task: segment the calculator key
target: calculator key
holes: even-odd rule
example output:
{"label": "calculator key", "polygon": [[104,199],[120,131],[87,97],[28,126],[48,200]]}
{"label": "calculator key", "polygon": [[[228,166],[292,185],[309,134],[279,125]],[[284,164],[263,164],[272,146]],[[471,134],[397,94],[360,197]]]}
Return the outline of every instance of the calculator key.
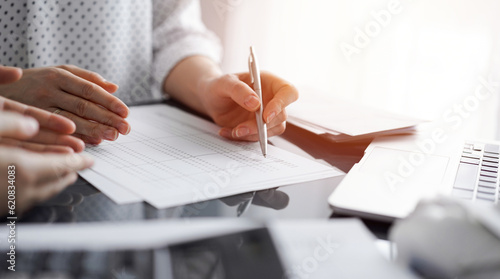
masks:
{"label": "calculator key", "polygon": [[484,151],[488,153],[499,154],[500,154],[500,147],[499,145],[491,144],[485,144]]}
{"label": "calculator key", "polygon": [[487,187],[479,186],[477,191],[483,193],[490,194],[494,196],[496,191],[496,189]]}
{"label": "calculator key", "polygon": [[470,153],[471,154],[464,153],[466,154],[462,154],[462,158],[466,157],[467,158],[475,159],[479,159],[482,157],[478,154],[474,154]]}
{"label": "calculator key", "polygon": [[498,173],[498,168],[490,167],[486,166],[482,166],[481,169],[482,171],[486,171],[491,172]]}
{"label": "calculator key", "polygon": [[482,177],[485,176],[495,178],[497,178],[497,173],[494,172],[482,171],[481,170],[480,174]]}
{"label": "calculator key", "polygon": [[474,190],[476,184],[476,180],[477,174],[479,170],[479,166],[470,164],[460,163],[459,166],[455,180],[454,184],[454,188],[456,188],[466,190]]}
{"label": "calculator key", "polygon": [[480,176],[479,179],[479,181],[483,181],[487,182],[496,183],[496,178],[489,177],[485,176]]}
{"label": "calculator key", "polygon": [[461,199],[472,200],[474,191],[469,190],[457,189],[453,189],[452,192],[452,196],[456,197]]}
{"label": "calculator key", "polygon": [[479,165],[480,161],[479,159],[470,158],[466,157],[462,157],[460,161],[462,163],[466,163],[470,164]]}
{"label": "calculator key", "polygon": [[485,193],[478,192],[476,195],[477,200],[478,199],[494,202],[495,201],[495,197],[494,193],[493,195]]}
{"label": "calculator key", "polygon": [[496,189],[496,183],[491,182],[483,181],[480,180],[478,184],[479,186],[491,188]]}
{"label": "calculator key", "polygon": [[473,151],[482,151],[482,149],[483,149],[481,144],[479,144],[475,143],[472,148]]}
{"label": "calculator key", "polygon": [[483,160],[483,162],[496,163],[498,164],[499,163],[499,159],[497,158],[492,158],[484,157]]}
{"label": "calculator key", "polygon": [[486,153],[482,156],[486,158],[491,158],[496,159],[500,158],[500,156],[498,154],[494,154]]}
{"label": "calculator key", "polygon": [[482,165],[482,166],[486,166],[496,168],[500,167],[499,166],[499,164],[498,163],[488,162],[487,162],[483,160]]}

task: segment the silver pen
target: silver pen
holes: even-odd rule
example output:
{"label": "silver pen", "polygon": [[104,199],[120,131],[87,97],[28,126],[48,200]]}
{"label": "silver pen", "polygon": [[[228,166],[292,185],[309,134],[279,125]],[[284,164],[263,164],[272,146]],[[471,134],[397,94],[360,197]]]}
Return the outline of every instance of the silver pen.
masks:
{"label": "silver pen", "polygon": [[249,70],[254,91],[256,92],[261,102],[261,105],[258,111],[255,112],[258,129],[259,141],[261,148],[263,156],[266,157],[267,155],[267,126],[263,119],[263,102],[261,86],[260,72],[255,52],[254,51],[253,46],[250,46],[250,55],[248,60],[249,66]]}

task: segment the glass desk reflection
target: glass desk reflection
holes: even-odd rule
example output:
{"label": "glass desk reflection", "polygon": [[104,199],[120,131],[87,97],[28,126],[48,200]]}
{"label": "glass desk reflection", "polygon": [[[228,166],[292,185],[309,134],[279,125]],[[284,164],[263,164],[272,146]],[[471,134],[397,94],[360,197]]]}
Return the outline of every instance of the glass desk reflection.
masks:
{"label": "glass desk reflection", "polygon": [[[33,223],[42,224],[96,222],[119,222],[155,219],[201,218],[206,217],[236,218],[238,206],[252,199],[250,207],[239,217],[260,220],[282,218],[315,219],[326,219],[332,216],[332,211],[327,202],[327,198],[341,180],[343,176],[256,192],[254,198],[252,193],[246,193],[229,197],[164,209],[157,209],[144,202],[122,205],[118,205],[90,184],[81,178],[55,197],[35,207],[21,216],[19,223]],[[180,246],[166,253],[166,247],[153,250],[127,251],[110,251],[95,253],[80,251],[68,251],[64,252],[50,251],[24,253],[20,259],[28,263],[29,268],[41,268],[46,271],[52,269],[58,271],[68,269],[64,278],[153,278],[151,264],[147,259],[175,256],[168,262],[183,262],[187,264],[189,260],[196,260],[203,267],[197,277],[182,277],[182,270],[177,269],[174,278],[231,278],[222,276],[231,270],[220,271],[220,264],[212,252],[197,246]],[[281,138],[298,147],[316,159],[322,159],[346,173],[361,158],[369,141],[338,144],[291,125]],[[108,268],[103,269],[107,276],[84,276],[74,271],[74,267],[78,262],[80,270],[85,262],[108,262]],[[257,246],[254,242],[252,250],[269,240],[261,237]],[[193,270],[186,266],[184,275]],[[111,266],[114,273],[110,274]],[[276,253],[271,250],[267,253]]]}

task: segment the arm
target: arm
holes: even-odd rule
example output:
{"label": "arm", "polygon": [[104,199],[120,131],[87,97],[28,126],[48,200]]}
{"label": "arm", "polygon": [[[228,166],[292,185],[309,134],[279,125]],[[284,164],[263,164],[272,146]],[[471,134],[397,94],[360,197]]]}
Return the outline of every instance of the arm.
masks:
{"label": "arm", "polygon": [[[259,108],[260,103],[255,93],[250,86],[250,78],[248,73],[230,74],[223,74],[217,63],[220,59],[221,51],[217,38],[202,25],[199,1],[178,1],[174,6],[167,6],[160,0],[154,9],[159,12],[154,19],[154,79],[159,90],[194,109],[211,117],[217,124],[221,126],[220,135],[230,139],[258,141],[257,130],[254,112]],[[285,107],[297,99],[298,93],[296,89],[287,82],[269,73],[262,72],[261,77],[263,93],[264,109],[263,117],[268,127],[268,136],[281,134],[285,128],[285,121],[287,117]]]}

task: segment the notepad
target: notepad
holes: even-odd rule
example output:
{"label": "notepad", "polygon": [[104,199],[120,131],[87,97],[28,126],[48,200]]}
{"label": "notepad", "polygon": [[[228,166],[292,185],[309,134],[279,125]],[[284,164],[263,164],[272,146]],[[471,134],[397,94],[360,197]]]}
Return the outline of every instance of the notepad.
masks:
{"label": "notepad", "polygon": [[232,141],[224,139],[217,134],[220,128],[212,123],[167,105],[149,105],[131,108],[128,120],[132,127],[131,134],[122,136],[116,142],[105,142],[98,146],[87,147],[84,152],[95,158],[95,164],[91,169],[80,172],[81,176],[118,203],[145,201],[157,208],[164,208],[198,202],[253,191],[271,188],[342,175],[342,173],[332,168],[270,145],[266,159],[262,155],[258,143]]}

